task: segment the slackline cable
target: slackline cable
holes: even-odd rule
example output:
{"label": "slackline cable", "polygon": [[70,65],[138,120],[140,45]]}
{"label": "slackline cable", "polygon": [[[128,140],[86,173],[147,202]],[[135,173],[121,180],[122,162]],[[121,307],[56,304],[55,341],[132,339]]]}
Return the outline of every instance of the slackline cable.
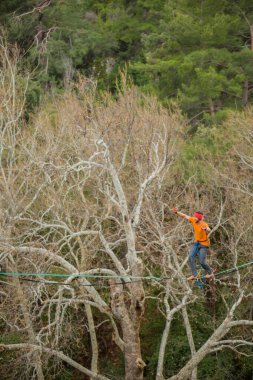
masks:
{"label": "slackline cable", "polygon": [[[31,282],[42,283],[46,285],[74,286],[79,287],[91,286],[106,287],[115,285],[119,284],[120,285],[130,284],[143,281],[141,280],[153,280],[160,281],[175,278],[173,277],[140,276],[122,275],[98,275],[79,273],[70,274],[62,273],[36,273],[14,272],[0,272],[0,277],[19,277],[21,281],[27,281]],[[32,279],[22,278],[27,276],[34,277],[72,277],[73,279],[77,278],[96,279],[118,279],[129,280],[112,284],[75,284],[63,282],[53,281],[44,281]],[[230,273],[240,270],[253,265],[253,261],[251,261],[232,268],[215,273],[215,277],[218,276],[223,276]]]}

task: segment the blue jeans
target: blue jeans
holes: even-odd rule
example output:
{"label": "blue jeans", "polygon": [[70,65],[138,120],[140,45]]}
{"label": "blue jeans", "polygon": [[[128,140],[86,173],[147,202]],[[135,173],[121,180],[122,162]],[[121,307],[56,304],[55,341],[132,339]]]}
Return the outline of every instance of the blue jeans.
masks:
{"label": "blue jeans", "polygon": [[195,257],[196,255],[198,256],[198,260],[200,265],[207,273],[211,274],[212,272],[212,270],[206,261],[206,257],[209,247],[202,245],[198,242],[195,242],[192,247],[191,251],[189,253],[188,259],[188,263],[191,269],[192,273],[193,276],[197,276],[197,273],[195,261]]}

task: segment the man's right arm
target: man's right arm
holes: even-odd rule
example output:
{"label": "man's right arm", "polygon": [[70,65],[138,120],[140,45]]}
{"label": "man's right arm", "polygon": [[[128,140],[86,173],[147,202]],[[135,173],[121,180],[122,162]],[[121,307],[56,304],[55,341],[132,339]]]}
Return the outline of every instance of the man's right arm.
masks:
{"label": "man's right arm", "polygon": [[188,220],[190,219],[190,215],[189,217],[188,215],[181,212],[179,212],[177,208],[173,208],[172,211],[173,213],[179,216]]}

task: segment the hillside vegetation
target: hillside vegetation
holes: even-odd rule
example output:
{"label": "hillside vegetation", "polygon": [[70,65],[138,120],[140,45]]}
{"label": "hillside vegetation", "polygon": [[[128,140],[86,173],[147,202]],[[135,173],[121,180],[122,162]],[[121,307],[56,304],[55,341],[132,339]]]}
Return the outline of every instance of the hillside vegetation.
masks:
{"label": "hillside vegetation", "polygon": [[29,100],[32,106],[38,103],[44,90],[50,91],[56,86],[59,90],[70,85],[80,72],[98,82],[99,88],[116,92],[115,81],[119,69],[127,64],[135,83],[146,92],[155,94],[166,104],[174,100],[178,101],[182,109],[194,122],[201,120],[208,124],[213,121],[220,122],[225,118],[229,109],[243,108],[252,100],[253,24],[253,6],[250,1],[242,0],[234,2],[227,0],[175,0],[111,0],[101,1],[91,0],[87,1],[75,0],[46,0],[39,3],[33,0],[15,1],[6,0],[0,4],[0,20],[7,30],[9,41],[18,45],[25,54],[24,65],[31,68],[34,74]]}

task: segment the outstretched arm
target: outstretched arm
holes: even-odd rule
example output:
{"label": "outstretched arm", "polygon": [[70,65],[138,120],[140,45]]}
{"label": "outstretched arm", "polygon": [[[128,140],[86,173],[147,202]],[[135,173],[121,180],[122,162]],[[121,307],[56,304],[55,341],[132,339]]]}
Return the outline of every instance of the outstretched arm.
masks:
{"label": "outstretched arm", "polygon": [[188,215],[178,211],[178,210],[176,207],[171,210],[174,214],[175,214],[179,216],[188,220],[189,220],[190,216],[188,216]]}

